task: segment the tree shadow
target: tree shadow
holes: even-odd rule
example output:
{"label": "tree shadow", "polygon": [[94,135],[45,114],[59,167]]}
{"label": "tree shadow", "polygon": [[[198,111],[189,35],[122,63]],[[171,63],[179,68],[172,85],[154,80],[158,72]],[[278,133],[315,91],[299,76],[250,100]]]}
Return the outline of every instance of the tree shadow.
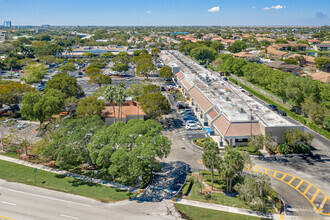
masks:
{"label": "tree shadow", "polygon": [[69,181],[67,182],[73,185],[71,186],[77,187],[85,185],[90,186],[96,186],[101,187],[101,185],[94,183],[78,179],[73,179],[75,180]]}

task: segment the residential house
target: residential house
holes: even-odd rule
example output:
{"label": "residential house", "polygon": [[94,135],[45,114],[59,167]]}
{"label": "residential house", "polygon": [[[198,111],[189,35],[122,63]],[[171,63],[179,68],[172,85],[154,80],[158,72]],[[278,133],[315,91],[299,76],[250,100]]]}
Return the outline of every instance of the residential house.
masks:
{"label": "residential house", "polygon": [[316,67],[315,62],[315,58],[311,56],[309,56],[298,54],[293,54],[289,56],[286,58],[290,58],[295,59],[295,57],[303,57],[303,59],[298,61],[300,67],[301,66],[305,66],[305,65],[307,66]]}
{"label": "residential house", "polygon": [[285,72],[289,72],[294,74],[296,75],[300,75],[300,74],[303,69],[297,65],[289,64],[282,61],[275,61],[273,62],[266,63],[263,65],[276,69],[281,70]]}
{"label": "residential house", "polygon": [[255,57],[255,55],[247,52],[241,52],[233,54],[234,57],[239,58],[246,58]]}
{"label": "residential house", "polygon": [[317,44],[313,46],[313,49],[317,51],[330,51],[330,44]]}
{"label": "residential house", "polygon": [[267,56],[270,58],[280,59],[283,58],[287,57],[290,53],[288,52],[278,50],[274,47],[272,46],[270,46],[266,48],[267,52]]}
{"label": "residential house", "polygon": [[320,44],[322,42],[316,39],[309,39],[308,41],[310,45]]}
{"label": "residential house", "polygon": [[321,71],[320,71],[307,75],[310,76],[313,80],[317,80],[324,83],[329,84],[330,84],[330,73],[325,72]]}

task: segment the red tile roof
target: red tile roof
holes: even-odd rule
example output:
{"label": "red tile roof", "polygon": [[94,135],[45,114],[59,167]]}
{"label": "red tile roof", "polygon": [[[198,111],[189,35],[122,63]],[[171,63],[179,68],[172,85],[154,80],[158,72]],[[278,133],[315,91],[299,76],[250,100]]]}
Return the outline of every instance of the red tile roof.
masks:
{"label": "red tile roof", "polygon": [[[138,102],[128,101],[122,106],[122,117],[126,117],[128,115],[146,115],[146,114],[139,105]],[[106,106],[104,110],[102,112],[102,116],[108,118],[112,118],[114,117],[113,106]],[[118,117],[119,107],[120,106],[115,106],[115,111],[116,117]]]}
{"label": "red tile roof", "polygon": [[217,118],[218,114],[213,108],[208,114],[211,118],[213,120],[216,116]]}
{"label": "red tile roof", "polygon": [[176,73],[177,78],[180,80],[184,77],[184,75],[182,71],[178,71],[180,72]]}
{"label": "red tile roof", "polygon": [[255,122],[251,124],[252,123],[231,123],[222,115],[217,119],[215,120],[214,125],[217,130],[221,133],[223,137],[240,137],[251,136],[251,127],[252,129],[252,135],[258,135],[262,134],[261,131],[260,126],[259,124]]}
{"label": "red tile roof", "polygon": [[184,86],[185,86],[188,91],[192,86],[188,81],[187,79],[183,79],[182,82]]}
{"label": "red tile roof", "polygon": [[189,93],[193,98],[195,101],[204,112],[205,112],[210,109],[213,105],[212,104],[203,94],[197,87],[193,87],[189,92]]}

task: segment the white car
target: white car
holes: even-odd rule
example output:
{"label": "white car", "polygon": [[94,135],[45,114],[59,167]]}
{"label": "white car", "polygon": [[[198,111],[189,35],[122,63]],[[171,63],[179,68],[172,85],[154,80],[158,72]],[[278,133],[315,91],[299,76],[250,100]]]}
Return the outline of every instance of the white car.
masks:
{"label": "white car", "polygon": [[188,130],[200,130],[201,128],[202,127],[198,125],[188,124],[186,126],[187,131]]}
{"label": "white car", "polygon": [[196,120],[187,120],[186,123],[186,125],[190,124],[191,125],[200,125],[200,123]]}

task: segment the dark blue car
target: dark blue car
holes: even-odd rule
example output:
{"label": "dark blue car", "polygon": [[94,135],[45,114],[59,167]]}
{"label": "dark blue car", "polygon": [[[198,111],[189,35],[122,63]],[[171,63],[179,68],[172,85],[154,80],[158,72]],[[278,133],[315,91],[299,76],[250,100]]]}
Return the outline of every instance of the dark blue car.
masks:
{"label": "dark blue car", "polygon": [[276,109],[278,108],[274,105],[268,105],[268,107],[269,107],[274,111],[278,110]]}

